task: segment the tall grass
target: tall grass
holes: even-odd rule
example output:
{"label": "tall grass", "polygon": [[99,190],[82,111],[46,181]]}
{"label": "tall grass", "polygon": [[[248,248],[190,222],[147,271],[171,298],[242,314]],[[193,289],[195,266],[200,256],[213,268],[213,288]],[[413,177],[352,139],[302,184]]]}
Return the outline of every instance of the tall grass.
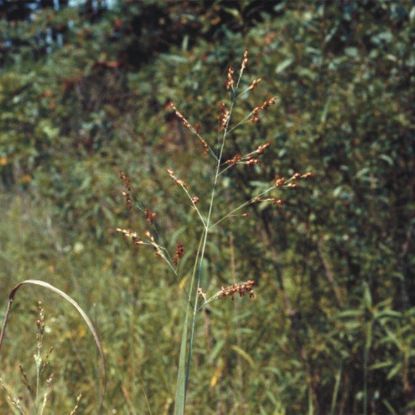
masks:
{"label": "tall grass", "polygon": [[[233,121],[233,113],[238,99],[250,93],[261,82],[260,78],[252,80],[246,88],[241,88],[241,81],[248,63],[248,52],[245,50],[236,79],[233,67],[228,68],[225,85],[229,95],[228,102],[220,105],[216,142],[209,142],[177,108],[174,103],[170,103],[169,107],[183,125],[187,129],[201,142],[203,152],[209,156],[211,174],[209,200],[205,209],[199,208],[199,197],[194,195],[190,185],[171,169],[167,170],[168,175],[183,192],[187,199],[191,208],[196,212],[200,227],[198,240],[187,292],[186,305],[183,318],[175,398],[174,415],[181,415],[185,413],[187,392],[191,375],[192,357],[199,314],[204,307],[216,300],[227,297],[233,298],[236,294],[254,296],[253,288],[255,280],[234,282],[232,286],[222,288],[217,292],[208,296],[202,283],[202,271],[209,239],[213,231],[217,232],[227,219],[240,215],[244,208],[259,202],[267,202],[279,205],[281,201],[276,193],[284,187],[295,187],[298,180],[309,177],[310,173],[302,174],[296,173],[289,178],[278,177],[267,187],[244,202],[236,205],[223,214],[218,213],[215,209],[218,199],[219,190],[228,170],[232,168],[247,167],[258,164],[261,156],[270,145],[267,141],[247,154],[236,153],[231,159],[224,159],[228,136],[245,123],[257,123],[262,112],[277,101],[275,97],[267,98],[240,120]],[[173,258],[169,253],[167,247],[163,245],[158,229],[155,224],[156,214],[137,203],[133,194],[130,180],[123,171],[120,176],[124,184],[124,195],[128,209],[138,208],[153,227],[154,231],[146,231],[143,238],[130,229],[117,229],[135,244],[151,246],[177,277],[182,278],[188,270],[181,271],[177,265],[183,253],[183,247],[179,243]]]}

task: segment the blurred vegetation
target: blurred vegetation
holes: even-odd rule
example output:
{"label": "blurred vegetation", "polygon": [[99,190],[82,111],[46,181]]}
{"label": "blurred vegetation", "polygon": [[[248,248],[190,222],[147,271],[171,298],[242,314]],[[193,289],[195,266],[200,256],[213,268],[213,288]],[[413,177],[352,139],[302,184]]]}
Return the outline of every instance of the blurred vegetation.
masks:
{"label": "blurred vegetation", "polygon": [[[170,167],[191,184],[204,204],[211,169],[199,146],[165,106],[171,99],[211,143],[215,141],[218,104],[225,94],[224,83],[228,64],[238,67],[244,48],[249,50],[248,74],[243,83],[262,76],[263,81],[251,95],[242,97],[234,113],[239,120],[267,96],[278,95],[281,103],[270,108],[258,124],[248,124],[232,133],[232,146],[225,158],[251,151],[266,140],[272,144],[259,166],[230,169],[218,211],[247,198],[278,177],[311,170],[315,180],[282,194],[283,208],[255,204],[247,218],[234,218],[213,236],[205,262],[204,285],[213,291],[236,280],[256,279],[258,284],[256,301],[217,302],[201,317],[188,400],[188,414],[415,414],[415,267],[414,244],[415,207],[414,84],[414,36],[415,8],[410,0],[373,0],[324,2],[243,0],[79,2],[77,6],[61,1],[0,2],[0,178],[2,219],[0,223],[0,301],[5,304],[11,286],[26,278],[44,279],[69,293],[83,306],[98,327],[108,361],[108,387],[105,414],[168,414],[172,411],[186,280],[178,282],[151,251],[136,250],[114,232],[121,225],[141,232],[147,227],[143,218],[129,214],[122,198],[118,170],[127,171],[140,202],[157,212],[158,223],[172,253],[179,238],[185,246],[184,268],[193,252],[196,219],[164,170]],[[21,362],[29,377],[34,376],[33,359],[36,345],[36,301],[42,299],[46,314],[45,348],[54,346],[49,360],[54,374],[53,389],[47,413],[69,413],[81,392],[80,413],[93,413],[96,402],[96,355],[93,342],[72,309],[41,290],[25,288],[17,299],[1,360],[1,378],[25,402],[29,400],[18,366]],[[0,396],[0,413],[13,413],[3,392]]]}

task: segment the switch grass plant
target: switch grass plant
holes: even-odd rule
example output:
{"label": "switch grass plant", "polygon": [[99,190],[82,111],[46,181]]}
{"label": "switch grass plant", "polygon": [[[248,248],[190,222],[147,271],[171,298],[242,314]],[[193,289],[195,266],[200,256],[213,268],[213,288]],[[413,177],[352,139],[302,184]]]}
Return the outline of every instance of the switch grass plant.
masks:
{"label": "switch grass plant", "polygon": [[[282,200],[277,197],[280,189],[287,187],[296,187],[298,180],[310,177],[310,173],[296,173],[289,178],[278,177],[266,188],[246,201],[237,205],[222,215],[214,211],[221,188],[221,181],[229,169],[239,166],[253,166],[260,163],[260,157],[270,145],[267,141],[247,154],[236,153],[230,160],[224,157],[229,134],[247,122],[257,123],[262,112],[278,100],[274,97],[270,97],[254,108],[241,120],[233,122],[233,112],[238,99],[253,90],[262,80],[256,78],[245,88],[241,88],[241,81],[248,62],[248,52],[244,51],[237,77],[232,67],[228,67],[225,86],[230,95],[228,103],[221,103],[218,119],[218,131],[216,143],[210,143],[177,108],[175,104],[171,102],[168,107],[185,127],[198,139],[204,152],[212,163],[210,193],[206,211],[202,210],[199,206],[200,199],[193,192],[189,184],[181,178],[171,169],[167,169],[167,174],[184,193],[192,209],[196,212],[201,230],[194,258],[187,295],[186,304],[182,327],[174,410],[175,415],[185,414],[187,389],[189,384],[198,315],[203,308],[214,301],[222,298],[247,295],[254,297],[255,280],[239,281],[228,287],[224,287],[209,297],[202,285],[202,270],[209,238],[226,220],[235,216],[245,215],[244,209],[255,203],[266,202],[281,206]],[[158,237],[158,230],[155,223],[156,213],[140,205],[134,198],[130,179],[122,171],[120,175],[124,185],[124,195],[128,209],[138,207],[154,230],[146,231],[143,238],[130,229],[118,228],[119,232],[123,234],[136,245],[150,246],[172,271],[177,278],[182,278],[187,272],[179,270],[178,263],[184,252],[184,247],[180,242],[173,257]]]}

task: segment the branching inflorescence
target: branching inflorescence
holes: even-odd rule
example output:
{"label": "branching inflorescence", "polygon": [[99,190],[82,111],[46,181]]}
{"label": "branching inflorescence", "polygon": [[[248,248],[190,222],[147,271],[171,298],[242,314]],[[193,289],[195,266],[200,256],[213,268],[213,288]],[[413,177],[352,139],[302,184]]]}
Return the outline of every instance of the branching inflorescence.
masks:
{"label": "branching inflorescence", "polygon": [[[214,217],[214,209],[219,181],[226,171],[239,165],[252,166],[260,163],[260,158],[272,144],[266,141],[246,154],[235,153],[230,159],[224,160],[224,151],[228,135],[241,125],[247,122],[256,123],[260,121],[260,115],[271,106],[278,102],[277,96],[266,98],[263,103],[254,107],[243,119],[231,126],[232,114],[237,98],[246,93],[255,89],[261,81],[261,78],[254,79],[245,90],[239,91],[241,80],[248,63],[248,52],[244,51],[237,79],[234,70],[230,65],[226,73],[225,88],[230,94],[230,102],[227,106],[223,101],[219,104],[218,127],[218,137],[216,145],[210,144],[181,112],[177,108],[173,102],[168,105],[169,110],[173,112],[184,127],[198,139],[204,152],[210,155],[214,162],[214,172],[212,179],[208,209],[204,212],[199,206],[199,197],[194,194],[189,184],[182,179],[171,169],[167,169],[167,174],[184,193],[191,207],[196,212],[202,226],[202,230],[197,250],[195,254],[188,295],[186,313],[184,318],[176,393],[175,415],[184,414],[186,390],[188,384],[197,316],[197,312],[209,303],[215,300],[247,295],[251,298],[255,297],[254,289],[255,281],[251,279],[243,282],[235,282],[231,285],[223,287],[209,298],[201,286],[201,277],[202,263],[205,256],[208,237],[211,231],[228,218],[241,214],[243,209],[255,203],[267,202],[280,207],[284,201],[272,193],[284,188],[296,187],[299,180],[310,178],[311,173],[296,173],[287,178],[282,176],[274,179],[267,188],[247,201],[231,209],[221,217]],[[128,229],[119,228],[116,230],[123,234],[136,245],[146,245],[152,247],[157,255],[165,261],[176,277],[181,277],[178,266],[180,260],[184,254],[184,245],[179,241],[172,256],[157,238],[157,232],[147,231],[140,238],[135,232]],[[134,204],[130,179],[122,172],[120,176],[124,186],[123,195],[129,210]],[[155,213],[136,204],[137,208],[143,213],[148,223],[153,226],[156,218]]]}

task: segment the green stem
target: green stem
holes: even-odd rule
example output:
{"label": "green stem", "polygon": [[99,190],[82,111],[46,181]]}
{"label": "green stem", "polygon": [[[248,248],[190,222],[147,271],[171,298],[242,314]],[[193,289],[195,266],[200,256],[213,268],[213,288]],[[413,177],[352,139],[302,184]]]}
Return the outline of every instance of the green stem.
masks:
{"label": "green stem", "polygon": [[257,198],[265,195],[275,188],[275,186],[273,185],[267,189],[256,196],[245,202],[229,212],[224,216],[213,224],[212,223],[211,228],[213,228],[241,209],[252,203]]}
{"label": "green stem", "polygon": [[195,264],[198,264],[196,275],[192,277],[191,287],[188,294],[191,295],[193,288],[193,281],[196,280],[196,288],[194,292],[194,296],[193,313],[191,323],[191,330],[189,340],[189,349],[186,372],[186,379],[185,394],[190,374],[191,361],[196,323],[196,319],[198,310],[198,302],[202,267],[206,249],[207,240],[211,225],[211,220],[219,175],[222,162],[223,152],[230,122],[236,98],[236,91],[239,85],[243,72],[241,69],[235,89],[232,92],[232,99],[229,111],[229,116],[226,122],[223,133],[220,150],[217,159],[216,169],[213,181],[208,212],[206,220],[203,234],[201,239],[202,245],[199,257],[196,257]]}

